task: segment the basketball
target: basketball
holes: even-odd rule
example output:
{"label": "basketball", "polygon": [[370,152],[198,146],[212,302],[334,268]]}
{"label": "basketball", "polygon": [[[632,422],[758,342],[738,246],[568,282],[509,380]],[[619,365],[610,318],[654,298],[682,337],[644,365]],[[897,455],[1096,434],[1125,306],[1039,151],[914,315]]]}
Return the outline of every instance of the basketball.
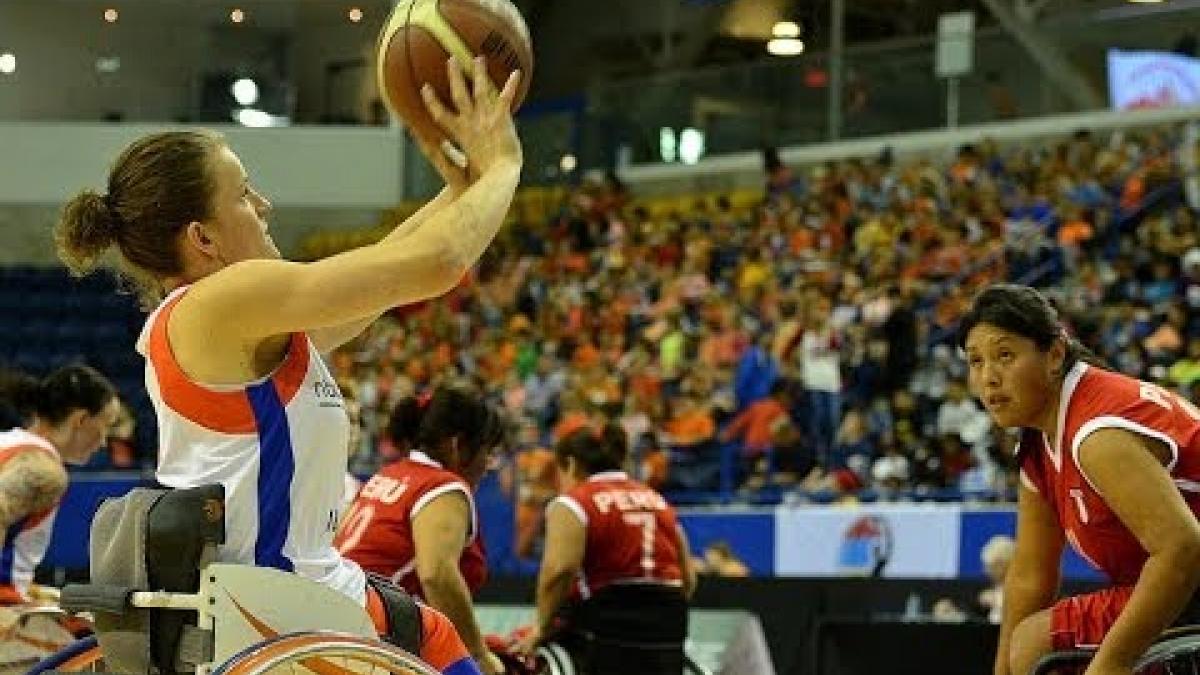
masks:
{"label": "basketball", "polygon": [[520,69],[522,74],[519,90],[514,102],[514,111],[520,105],[528,91],[533,62],[532,48],[528,29],[518,9],[508,0],[405,0],[396,5],[381,32],[377,47],[377,81],[382,100],[393,114],[404,121],[414,135],[432,141],[443,140],[444,134],[428,114],[420,93],[423,84],[430,84],[441,101],[453,109],[446,64],[453,55],[463,67],[469,85],[469,63],[476,56],[485,56],[489,75],[499,90],[513,70]]}

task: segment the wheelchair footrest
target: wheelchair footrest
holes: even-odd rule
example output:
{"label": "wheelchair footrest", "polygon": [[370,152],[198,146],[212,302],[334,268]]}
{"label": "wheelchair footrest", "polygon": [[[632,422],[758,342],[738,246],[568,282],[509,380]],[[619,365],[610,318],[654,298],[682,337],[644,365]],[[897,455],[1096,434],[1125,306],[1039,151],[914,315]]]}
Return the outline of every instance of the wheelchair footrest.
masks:
{"label": "wheelchair footrest", "polygon": [[122,614],[127,610],[129,599],[135,589],[121,586],[94,584],[69,584],[63,588],[59,605],[68,611],[74,612],[87,611],[114,614]]}

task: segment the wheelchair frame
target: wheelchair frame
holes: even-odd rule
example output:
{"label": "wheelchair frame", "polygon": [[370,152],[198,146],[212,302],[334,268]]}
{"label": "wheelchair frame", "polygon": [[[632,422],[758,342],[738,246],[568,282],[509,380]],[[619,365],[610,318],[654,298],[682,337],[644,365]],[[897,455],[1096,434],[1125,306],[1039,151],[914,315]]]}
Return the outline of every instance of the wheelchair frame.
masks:
{"label": "wheelchair frame", "polygon": [[[574,659],[568,650],[558,643],[551,641],[539,647],[536,653],[539,663],[538,675],[577,675],[578,671]],[[683,654],[684,664],[683,675],[712,675],[709,671],[695,661],[684,647]]]}
{"label": "wheelchair frame", "polygon": [[[438,675],[435,671],[412,654],[378,639],[370,618],[363,609],[343,594],[294,574],[268,568],[214,563],[204,568],[198,593],[138,591],[112,586],[78,585],[64,588],[64,604],[71,609],[124,616],[133,611],[153,609],[196,612],[196,632],[201,638],[200,657],[184,661],[198,675],[248,675],[264,672],[282,662],[312,659],[347,658],[412,675]],[[34,672],[60,672],[35,668]],[[310,609],[320,607],[319,616]]]}
{"label": "wheelchair frame", "polygon": [[[1161,634],[1143,656],[1135,664],[1134,673],[1141,673],[1153,668],[1165,666],[1167,675],[1175,675],[1170,663],[1176,659],[1189,658],[1188,675],[1200,672],[1200,625],[1189,625],[1171,628]],[[1034,667],[1030,675],[1049,675],[1063,668],[1068,668],[1080,670],[1088,664],[1096,652],[1096,648],[1081,648],[1075,649],[1054,651],[1042,657]]]}

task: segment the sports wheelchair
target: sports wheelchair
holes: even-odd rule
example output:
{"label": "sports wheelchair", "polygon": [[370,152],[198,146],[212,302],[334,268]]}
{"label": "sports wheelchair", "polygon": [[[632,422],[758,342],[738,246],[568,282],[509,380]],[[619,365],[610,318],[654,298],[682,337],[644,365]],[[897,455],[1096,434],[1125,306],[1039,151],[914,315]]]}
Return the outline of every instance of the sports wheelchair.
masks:
{"label": "sports wheelchair", "polygon": [[626,675],[634,672],[645,675],[708,675],[706,671],[687,655],[686,645],[688,608],[678,591],[651,585],[617,585],[604,588],[586,601],[565,612],[565,621],[571,628],[560,636],[552,636],[550,641],[539,649],[538,656],[542,675]]}
{"label": "sports wheelchair", "polygon": [[300,576],[273,569],[214,563],[216,547],[224,541],[223,489],[219,486],[162,491],[145,517],[144,554],[147,588],[97,584],[69,585],[62,590],[62,608],[75,612],[90,612],[95,616],[96,634],[35,665],[32,674],[90,671],[166,675],[193,673],[200,675],[251,675],[280,672],[335,674],[348,673],[392,673],[402,675],[437,675],[436,671],[409,652],[378,639],[372,622],[364,609],[340,593]]}
{"label": "sports wheelchair", "polygon": [[[1193,675],[1200,672],[1200,625],[1186,625],[1166,630],[1136,663],[1134,672],[1158,675]],[[1094,648],[1055,651],[1041,658],[1030,675],[1041,675],[1082,673],[1096,652]]]}
{"label": "sports wheelchair", "polygon": [[[538,668],[537,675],[590,675],[613,671],[595,671],[589,669],[590,664],[576,664],[577,659],[560,644],[555,642],[550,642],[537,649]],[[652,645],[607,641],[597,641],[592,643],[593,648],[599,650],[610,650],[615,654],[628,655],[632,652],[645,654],[646,650],[672,652],[678,649],[678,645]],[[711,675],[709,671],[692,658],[686,651],[683,652],[680,672],[684,675]],[[628,667],[625,672],[635,672],[632,667]]]}

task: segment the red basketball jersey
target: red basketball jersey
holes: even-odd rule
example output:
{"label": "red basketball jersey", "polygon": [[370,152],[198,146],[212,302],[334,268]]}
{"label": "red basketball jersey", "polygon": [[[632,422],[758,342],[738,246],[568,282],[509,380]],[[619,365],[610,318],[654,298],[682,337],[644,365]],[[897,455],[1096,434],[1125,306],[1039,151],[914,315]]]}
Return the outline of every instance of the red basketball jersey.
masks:
{"label": "red basketball jersey", "polygon": [[1080,446],[1090,433],[1106,428],[1121,428],[1161,442],[1171,451],[1167,468],[1193,513],[1200,514],[1200,409],[1176,394],[1156,385],[1080,363],[1064,379],[1058,415],[1059,437],[1052,443],[1043,433],[1026,430],[1021,440],[1020,453],[1023,484],[1039,492],[1055,511],[1068,541],[1080,554],[1117,584],[1136,583],[1148,554],[1101,497],[1078,465]]}
{"label": "red basketball jersey", "polygon": [[586,540],[582,570],[575,589],[575,597],[585,599],[598,590],[611,584],[630,583],[648,583],[675,586],[681,585],[680,551],[678,545],[676,512],[658,492],[618,471],[595,474],[555,500],[567,507],[586,527]]}
{"label": "red basketball jersey", "polygon": [[344,556],[356,562],[365,570],[385,576],[414,596],[425,599],[416,571],[415,549],[412,530],[412,521],[422,508],[438,496],[455,491],[461,492],[468,500],[471,522],[458,567],[473,595],[487,579],[486,557],[478,531],[478,519],[470,488],[466,481],[448,470],[422,452],[414,451],[405,459],[385,466],[364,485],[350,508],[334,542]]}

